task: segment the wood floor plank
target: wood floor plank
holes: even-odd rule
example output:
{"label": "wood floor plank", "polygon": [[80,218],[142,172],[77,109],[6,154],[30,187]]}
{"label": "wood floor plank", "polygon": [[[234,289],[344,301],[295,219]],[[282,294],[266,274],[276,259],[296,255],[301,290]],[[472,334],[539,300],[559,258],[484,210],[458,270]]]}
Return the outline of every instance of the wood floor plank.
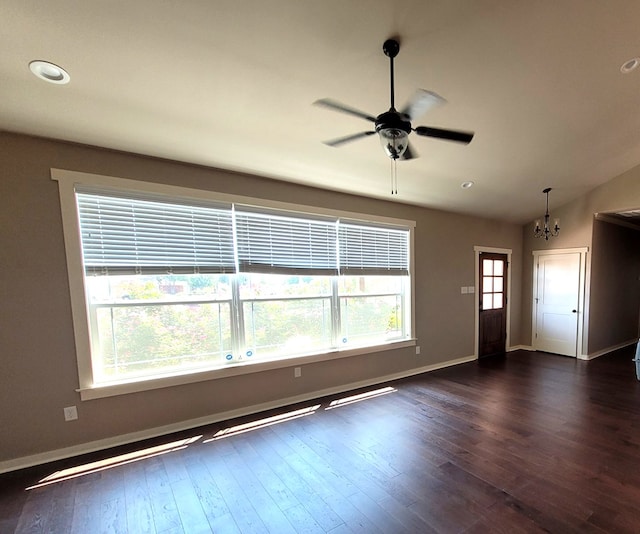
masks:
{"label": "wood floor plank", "polygon": [[52,503],[50,497],[51,489],[47,488],[41,488],[32,491],[26,501],[21,511],[15,532],[18,534],[29,533],[35,533],[44,532],[45,524],[50,512]]}
{"label": "wood floor plank", "polygon": [[422,518],[413,512],[411,507],[416,501],[410,505],[403,505],[395,499],[390,498],[376,503],[390,516],[403,526],[404,530],[411,533],[430,534],[439,532]]}
{"label": "wood floor plank", "polygon": [[211,528],[194,487],[188,479],[181,479],[171,482],[171,486],[177,509],[180,516],[182,527],[185,533],[204,534],[211,532]]}
{"label": "wood floor plank", "polygon": [[72,514],[70,532],[73,534],[81,534],[98,530],[99,526],[99,519],[101,515],[101,501],[99,487],[102,477],[102,473],[95,473],[72,481],[76,487],[76,495]]}
{"label": "wood floor plank", "polygon": [[283,512],[291,508],[301,505],[298,499],[294,494],[274,471],[269,463],[260,456],[252,445],[253,440],[245,439],[235,440],[235,445],[239,456],[243,461],[247,462],[248,467],[253,474],[272,499]]}
{"label": "wood floor plank", "polygon": [[154,513],[152,508],[150,495],[145,474],[144,466],[140,463],[136,462],[127,469],[124,474],[125,495],[126,503],[127,525],[128,532],[136,531],[142,534],[155,534],[156,530],[154,519]]}
{"label": "wood floor plank", "polygon": [[351,449],[325,433],[313,435],[302,431],[296,432],[309,449],[316,455],[326,460],[331,465],[340,467],[340,472],[345,474],[345,478],[357,489],[355,493],[366,492],[369,497],[376,501],[386,499],[390,496],[385,487],[375,478],[376,474],[384,480],[385,478],[374,465],[366,462],[358,455],[353,453]]}
{"label": "wood floor plank", "polygon": [[[261,435],[253,438],[257,441],[256,449],[266,461],[268,459],[271,468],[304,507],[315,522],[328,532],[344,524],[342,520],[310,485],[303,477],[299,471],[293,467],[272,448],[269,434],[262,433]],[[292,457],[289,450],[286,457]]]}
{"label": "wood floor plank", "polygon": [[[361,492],[359,492],[349,497],[349,501],[355,508],[372,522],[377,528],[386,533],[391,532],[400,534],[409,532],[402,523],[391,514],[375,500]],[[392,497],[387,497],[381,501],[388,501]]]}
{"label": "wood floor plank", "polygon": [[219,489],[202,458],[200,454],[196,461],[186,463],[187,469],[190,476],[190,480],[203,510],[210,524],[214,523],[221,517],[225,518],[230,515],[230,511]]}
{"label": "wood floor plank", "polygon": [[182,524],[174,497],[172,488],[162,460],[155,458],[144,463],[144,474],[150,498],[150,502],[153,515],[155,528],[158,534],[172,532],[178,533],[183,531]]}
{"label": "wood floor plank", "polygon": [[229,471],[236,480],[254,509],[264,524],[268,532],[276,532],[284,534],[295,534],[294,529],[277,503],[271,496],[256,476],[251,466],[247,464],[242,456],[237,453],[225,456],[225,461],[228,465]]}
{"label": "wood floor plank", "polygon": [[209,471],[219,490],[232,516],[241,532],[246,532],[267,533],[268,531],[264,523],[253,506],[250,497],[245,491],[242,484],[239,483],[234,476],[226,460],[227,455],[220,459],[207,455],[205,461]]}
{"label": "wood floor plank", "polygon": [[100,521],[100,527],[99,531],[106,534],[120,534],[128,532],[127,524],[126,503],[124,480],[124,473],[126,469],[123,465],[103,471],[99,486],[99,490],[101,498]]}

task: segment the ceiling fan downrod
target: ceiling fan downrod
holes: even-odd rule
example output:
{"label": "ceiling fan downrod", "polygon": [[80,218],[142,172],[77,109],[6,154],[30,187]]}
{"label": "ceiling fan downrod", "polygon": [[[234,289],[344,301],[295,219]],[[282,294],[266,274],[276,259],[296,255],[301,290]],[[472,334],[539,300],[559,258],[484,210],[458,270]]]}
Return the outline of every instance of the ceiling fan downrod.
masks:
{"label": "ceiling fan downrod", "polygon": [[389,39],[384,42],[383,47],[383,51],[386,56],[390,58],[390,109],[395,111],[395,103],[394,80],[394,58],[398,55],[400,47],[399,42],[395,39]]}

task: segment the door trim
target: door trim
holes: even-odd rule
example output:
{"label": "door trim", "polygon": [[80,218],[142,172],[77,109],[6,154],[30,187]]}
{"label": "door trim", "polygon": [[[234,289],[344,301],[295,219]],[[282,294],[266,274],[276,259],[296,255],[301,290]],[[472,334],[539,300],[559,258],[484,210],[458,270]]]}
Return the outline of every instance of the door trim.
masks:
{"label": "door trim", "polygon": [[479,358],[479,337],[480,333],[479,324],[479,308],[480,288],[479,269],[480,265],[479,260],[481,253],[495,253],[507,255],[507,263],[509,268],[507,269],[506,292],[507,299],[506,314],[506,332],[505,349],[508,353],[510,347],[511,297],[511,291],[512,269],[511,270],[512,249],[508,249],[483,246],[474,246],[475,262],[475,293],[474,297],[475,311],[475,327],[474,356],[476,360]]}
{"label": "door trim", "polygon": [[577,247],[572,248],[537,250],[532,251],[533,259],[533,279],[531,305],[531,345],[533,350],[537,350],[536,344],[534,336],[537,329],[536,297],[538,292],[538,260],[540,256],[549,256],[576,253],[580,254],[579,288],[578,297],[578,312],[580,316],[577,322],[577,334],[576,357],[579,359],[590,359],[582,350],[586,345],[585,341],[588,331],[588,315],[587,311],[588,301],[588,284],[589,270],[587,262],[587,255],[590,247]]}

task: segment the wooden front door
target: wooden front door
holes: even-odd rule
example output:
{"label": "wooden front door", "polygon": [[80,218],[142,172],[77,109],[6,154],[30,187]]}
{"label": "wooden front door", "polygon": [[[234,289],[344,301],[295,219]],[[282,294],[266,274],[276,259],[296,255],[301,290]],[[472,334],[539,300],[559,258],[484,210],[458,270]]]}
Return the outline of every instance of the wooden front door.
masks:
{"label": "wooden front door", "polygon": [[507,288],[507,272],[508,266],[507,255],[495,253],[481,253],[479,264],[479,278],[480,282],[479,293],[479,358],[504,354],[506,349],[506,332]]}

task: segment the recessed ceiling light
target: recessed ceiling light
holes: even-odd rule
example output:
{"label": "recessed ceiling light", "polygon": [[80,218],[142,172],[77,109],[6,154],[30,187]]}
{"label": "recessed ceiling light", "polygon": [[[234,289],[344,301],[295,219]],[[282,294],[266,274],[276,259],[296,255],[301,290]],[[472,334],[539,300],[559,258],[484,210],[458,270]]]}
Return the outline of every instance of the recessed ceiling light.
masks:
{"label": "recessed ceiling light", "polygon": [[33,74],[42,79],[48,82],[58,84],[67,84],[70,80],[70,75],[62,68],[52,63],[45,61],[37,60],[29,63],[29,67]]}
{"label": "recessed ceiling light", "polygon": [[461,188],[466,189],[467,189],[471,188],[474,184],[474,182],[472,181],[466,181],[461,184]]}
{"label": "recessed ceiling light", "polygon": [[625,74],[629,73],[637,68],[640,64],[640,57],[636,57],[629,60],[622,64],[621,68],[620,66],[620,71],[624,74]]}

